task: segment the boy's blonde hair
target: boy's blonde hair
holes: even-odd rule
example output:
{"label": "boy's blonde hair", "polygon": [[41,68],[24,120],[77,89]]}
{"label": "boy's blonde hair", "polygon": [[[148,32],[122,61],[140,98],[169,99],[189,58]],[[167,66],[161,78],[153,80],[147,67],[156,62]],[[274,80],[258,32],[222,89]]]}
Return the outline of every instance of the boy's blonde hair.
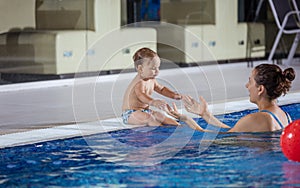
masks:
{"label": "boy's blonde hair", "polygon": [[142,65],[144,61],[142,60],[146,58],[147,58],[151,60],[152,59],[156,56],[157,56],[157,53],[152,50],[148,48],[142,48],[137,51],[136,52],[133,57],[134,64],[135,68],[138,68],[138,65]]}

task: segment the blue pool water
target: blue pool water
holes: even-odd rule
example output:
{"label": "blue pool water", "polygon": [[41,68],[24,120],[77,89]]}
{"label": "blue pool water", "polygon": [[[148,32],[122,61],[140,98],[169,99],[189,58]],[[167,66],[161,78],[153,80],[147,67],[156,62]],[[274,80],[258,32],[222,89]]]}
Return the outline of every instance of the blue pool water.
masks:
{"label": "blue pool water", "polygon": [[[207,141],[205,133],[194,132],[188,142],[179,150],[174,149],[185,139],[186,133],[191,130],[185,127],[177,129],[168,125],[167,127],[141,128],[129,130],[121,130],[108,133],[62,140],[52,141],[0,150],[0,187],[77,187],[107,187],[116,185],[118,187],[236,187],[263,187],[300,186],[300,163],[288,161],[282,153],[279,145],[281,132],[267,133],[241,133],[219,134],[212,136],[213,140]],[[221,117],[226,124],[233,125],[243,115],[253,112],[248,110],[229,114]],[[300,104],[294,104],[281,107],[288,112],[293,119],[300,119]],[[124,162],[124,156],[128,158],[129,148],[140,148],[143,152]],[[175,137],[173,145],[171,144],[162,146],[163,150],[153,147],[167,141],[170,136],[176,132],[180,135]],[[136,163],[136,161],[146,161],[145,156],[154,160],[161,159],[159,163],[151,164]],[[120,143],[124,144],[122,148],[111,142],[112,138]],[[203,127],[207,126],[202,119],[198,119],[198,123]],[[91,147],[93,143],[98,143],[97,147]],[[143,153],[152,153],[147,156]]]}

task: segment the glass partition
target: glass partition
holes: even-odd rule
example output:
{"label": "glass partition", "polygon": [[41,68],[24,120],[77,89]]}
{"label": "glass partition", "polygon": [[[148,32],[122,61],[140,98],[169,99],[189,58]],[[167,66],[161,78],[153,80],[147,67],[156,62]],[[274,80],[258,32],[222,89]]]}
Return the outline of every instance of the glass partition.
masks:
{"label": "glass partition", "polygon": [[90,0],[36,0],[36,29],[43,29],[56,30],[67,29],[72,30],[76,29],[77,30],[84,29],[93,30],[95,29],[94,20],[94,1]]}
{"label": "glass partition", "polygon": [[174,24],[185,25],[208,24],[215,24],[215,0],[161,0],[161,21],[162,21]]}

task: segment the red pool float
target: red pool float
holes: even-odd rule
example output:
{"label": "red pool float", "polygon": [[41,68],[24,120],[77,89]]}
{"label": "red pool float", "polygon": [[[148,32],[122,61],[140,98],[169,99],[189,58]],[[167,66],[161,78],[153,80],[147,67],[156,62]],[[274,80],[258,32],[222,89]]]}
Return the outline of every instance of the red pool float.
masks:
{"label": "red pool float", "polygon": [[298,120],[296,120],[291,123],[286,127],[284,129],[281,136],[280,143],[282,150],[282,151],[286,157],[290,160],[298,162],[300,162],[300,119]]}

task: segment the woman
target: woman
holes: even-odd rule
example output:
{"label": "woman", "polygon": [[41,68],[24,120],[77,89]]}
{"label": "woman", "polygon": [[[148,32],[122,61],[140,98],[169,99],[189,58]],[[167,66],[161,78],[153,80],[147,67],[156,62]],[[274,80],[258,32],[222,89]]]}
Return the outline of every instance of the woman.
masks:
{"label": "woman", "polygon": [[[291,68],[286,69],[283,71],[277,65],[269,64],[262,64],[255,67],[252,72],[246,87],[248,89],[250,97],[250,101],[258,106],[259,111],[255,113],[249,114],[241,118],[229,132],[265,132],[274,131],[282,129],[291,122],[290,116],[279,107],[277,103],[277,98],[287,93],[291,87],[291,83],[295,78],[295,71]],[[187,111],[199,115],[208,123],[212,125],[225,128],[225,127],[230,128],[230,127],[221,122],[209,112],[207,103],[202,96],[200,99],[201,103],[186,95],[183,99],[184,105]],[[185,115],[179,114],[174,103],[174,108],[169,107],[168,113],[173,116],[185,122],[189,125],[192,121]]]}

